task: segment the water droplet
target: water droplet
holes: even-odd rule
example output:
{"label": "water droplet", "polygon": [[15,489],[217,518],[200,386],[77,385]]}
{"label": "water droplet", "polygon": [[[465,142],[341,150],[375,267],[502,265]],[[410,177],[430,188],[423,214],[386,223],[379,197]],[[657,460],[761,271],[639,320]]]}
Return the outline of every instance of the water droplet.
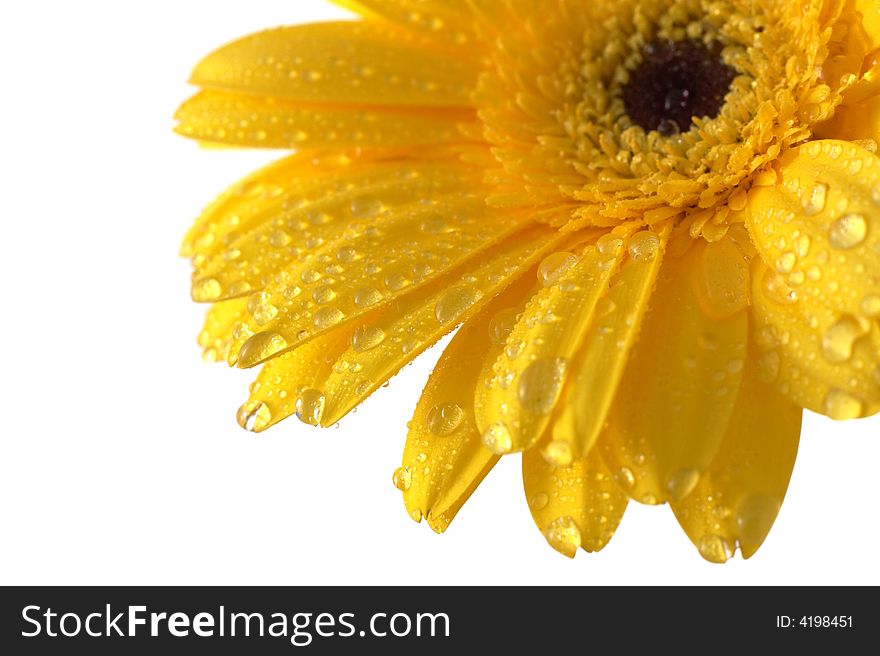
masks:
{"label": "water droplet", "polygon": [[325,304],[335,299],[336,297],[336,292],[332,287],[326,284],[322,284],[321,286],[315,288],[313,292],[313,300],[319,304]]}
{"label": "water droplet", "polygon": [[606,233],[599,238],[596,243],[596,246],[599,253],[606,258],[612,258],[617,256],[622,251],[624,244],[624,240],[612,233]]}
{"label": "water droplet", "polygon": [[240,426],[245,429],[252,432],[259,432],[266,428],[271,422],[271,413],[268,405],[264,402],[248,402],[240,408],[237,414],[237,421]]}
{"label": "water droplet", "polygon": [[410,514],[411,519],[416,522],[420,522],[423,517],[423,516],[422,512],[418,509],[413,509]]}
{"label": "water droplet", "polygon": [[549,501],[549,497],[545,492],[540,492],[535,494],[529,499],[529,503],[530,507],[534,510],[539,511],[543,509],[548,505]]}
{"label": "water droplet", "polygon": [[546,414],[550,412],[555,404],[564,379],[567,364],[565,358],[542,358],[531,362],[520,375],[517,391],[518,399],[524,410],[541,414]]}
{"label": "water droplet", "polygon": [[635,484],[635,477],[631,469],[622,466],[617,473],[617,479],[621,485],[627,489],[632,489]]}
{"label": "water droplet", "polygon": [[332,306],[328,306],[322,308],[315,313],[314,320],[314,325],[320,329],[325,329],[337,324],[343,320],[345,316],[344,313],[337,308]]}
{"label": "water droplet", "polygon": [[807,216],[813,216],[818,214],[824,210],[827,202],[828,186],[822,183],[816,183],[804,198],[803,208]]}
{"label": "water droplet", "polygon": [[353,199],[350,210],[353,217],[362,219],[374,217],[381,213],[384,208],[382,202],[375,198],[367,196]]}
{"label": "water droplet", "polygon": [[357,259],[358,255],[357,251],[351,247],[343,247],[337,250],[336,257],[340,262],[349,263],[354,261]]}
{"label": "water droplet", "polygon": [[709,562],[722,564],[728,561],[732,554],[730,547],[727,543],[721,536],[713,534],[704,534],[698,542],[698,549],[701,556]]}
{"label": "water droplet", "polygon": [[556,467],[566,468],[573,462],[573,451],[570,441],[556,439],[549,442],[542,450],[542,455],[547,462]]}
{"label": "water droplet", "polygon": [[393,473],[392,478],[393,485],[399,490],[404,492],[410,489],[412,481],[412,476],[410,467],[406,466],[398,467]]}
{"label": "water droplet", "polygon": [[852,357],[854,342],[869,330],[869,326],[864,324],[858,319],[850,315],[845,315],[823,333],[821,341],[821,347],[824,358],[832,363],[840,363],[848,361]]}
{"label": "water droplet", "polygon": [[845,391],[835,388],[829,391],[826,396],[824,402],[824,409],[827,416],[835,420],[844,420],[857,418],[861,416],[863,411],[863,406],[862,402]]}
{"label": "water droplet", "polygon": [[652,261],[659,250],[660,244],[660,238],[655,232],[648,230],[635,233],[630,239],[628,245],[628,253],[633,260],[644,263]]}
{"label": "water droplet", "polygon": [[779,304],[788,305],[796,303],[798,299],[797,292],[789,286],[781,276],[771,269],[767,269],[764,273],[762,281],[763,288],[769,299]]}
{"label": "water droplet", "polygon": [[222,295],[222,287],[218,280],[214,278],[204,278],[194,281],[191,290],[191,296],[194,302],[210,302],[215,301]]}
{"label": "water droplet", "polygon": [[787,274],[792,272],[797,262],[797,257],[795,253],[791,251],[787,251],[779,256],[776,261],[776,271],[781,274]]}
{"label": "water droplet", "polygon": [[268,331],[264,331],[255,334],[245,341],[241,347],[238,354],[238,363],[243,369],[257,364],[267,359],[285,349],[288,345],[286,339],[276,332]]}
{"label": "water droplet", "polygon": [[445,292],[437,302],[435,306],[435,316],[439,324],[447,324],[457,319],[480,298],[480,294],[475,288],[467,286],[455,286]]}
{"label": "water droplet", "polygon": [[753,493],[745,496],[738,501],[734,514],[735,522],[741,542],[756,547],[761,544],[769,532],[780,508],[779,500],[769,495],[762,493]]}
{"label": "water droplet", "polygon": [[578,527],[573,518],[569,516],[554,519],[546,528],[544,534],[547,541],[554,549],[570,558],[573,558],[581,544],[581,535]]}
{"label": "water droplet", "polygon": [[512,448],[512,437],[508,428],[503,422],[496,422],[488,427],[483,433],[481,439],[484,446],[490,451],[498,455],[502,455],[510,452]]}
{"label": "water droplet", "polygon": [[698,470],[690,468],[685,468],[679,470],[668,479],[666,485],[670,499],[674,501],[680,501],[689,495],[699,482],[700,474]]}
{"label": "water droplet", "polygon": [[319,425],[324,410],[325,402],[325,396],[318,390],[310,388],[306,388],[300,392],[295,405],[295,410],[297,418],[304,423],[315,426]]}
{"label": "water droplet", "polygon": [[354,351],[360,353],[370,350],[380,345],[385,340],[385,333],[379,326],[362,326],[355,330],[351,338],[351,346]]}
{"label": "water droplet", "polygon": [[551,254],[544,258],[538,268],[537,275],[539,281],[544,287],[548,287],[552,285],[567,274],[579,262],[578,257],[569,252],[557,252]]}
{"label": "water droplet", "polygon": [[354,293],[353,298],[355,305],[361,308],[369,307],[378,303],[383,299],[382,293],[376,288],[368,286],[363,286],[356,289]]}
{"label": "water droplet", "polygon": [[247,307],[248,311],[254,319],[257,324],[262,326],[268,323],[277,316],[278,310],[276,306],[272,304],[269,294],[265,292],[259,292],[249,297]]}
{"label": "water droplet", "polygon": [[464,411],[458,404],[452,403],[439,403],[430,408],[426,416],[426,424],[430,432],[438,436],[446,436],[455,432],[459,427],[465,415]]}
{"label": "water droplet", "polygon": [[511,308],[500,311],[494,315],[490,322],[489,330],[492,343],[498,345],[504,344],[516,324],[518,314],[516,309]]}
{"label": "water droplet", "polygon": [[856,247],[864,241],[867,235],[868,224],[866,218],[861,214],[851,213],[843,216],[832,224],[829,231],[829,242],[832,247],[839,249],[848,249]]}

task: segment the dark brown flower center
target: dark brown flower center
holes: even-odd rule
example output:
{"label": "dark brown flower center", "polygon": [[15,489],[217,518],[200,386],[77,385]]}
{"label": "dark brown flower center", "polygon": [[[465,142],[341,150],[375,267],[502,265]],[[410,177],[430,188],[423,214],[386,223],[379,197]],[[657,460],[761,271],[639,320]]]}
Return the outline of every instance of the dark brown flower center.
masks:
{"label": "dark brown flower center", "polygon": [[712,47],[698,41],[678,41],[659,40],[650,43],[644,49],[642,62],[631,73],[629,80],[621,92],[627,113],[632,121],[648,131],[656,130],[666,137],[691,129],[693,117],[716,117],[721,108],[737,72],[722,61],[720,45]]}

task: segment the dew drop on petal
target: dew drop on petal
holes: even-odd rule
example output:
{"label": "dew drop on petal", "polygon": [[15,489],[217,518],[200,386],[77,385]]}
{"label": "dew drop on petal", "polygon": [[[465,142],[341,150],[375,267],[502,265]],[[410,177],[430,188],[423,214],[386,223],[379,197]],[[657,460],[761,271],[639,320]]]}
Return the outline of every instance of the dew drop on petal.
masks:
{"label": "dew drop on petal", "polygon": [[268,406],[265,402],[248,402],[239,409],[237,416],[237,421],[240,426],[248,431],[257,432],[261,431],[269,425],[271,421],[271,412]]}
{"label": "dew drop on petal", "polygon": [[566,468],[573,462],[573,451],[570,441],[556,439],[549,442],[542,450],[542,455],[547,462],[556,467]]}
{"label": "dew drop on petal", "polygon": [[869,330],[869,326],[865,325],[855,317],[848,315],[844,315],[823,333],[821,340],[821,348],[823,356],[827,361],[836,364],[848,361],[852,356],[855,341]]}
{"label": "dew drop on petal", "polygon": [[655,257],[660,247],[660,238],[655,232],[648,230],[644,230],[636,233],[630,237],[627,248],[630,256],[633,260],[644,263],[652,261]]}
{"label": "dew drop on petal", "polygon": [[351,338],[351,345],[353,350],[359,353],[367,351],[377,347],[385,340],[385,332],[379,326],[362,326],[354,331]]}
{"label": "dew drop on petal", "polygon": [[222,295],[222,287],[219,281],[214,278],[203,278],[193,282],[191,293],[192,299],[196,302],[209,302],[217,300]]}
{"label": "dew drop on petal", "polygon": [[556,550],[569,558],[573,558],[581,544],[581,536],[579,528],[573,518],[569,516],[554,519],[546,528],[544,532],[545,537],[548,543]]}
{"label": "dew drop on petal", "polygon": [[481,439],[483,445],[490,451],[499,455],[505,454],[510,452],[512,448],[512,437],[508,428],[503,422],[496,422],[489,426],[483,433]]}
{"label": "dew drop on petal", "polygon": [[850,249],[856,247],[864,241],[867,235],[868,224],[863,214],[851,213],[843,216],[833,223],[829,230],[829,242],[831,246],[837,249]]}
{"label": "dew drop on petal", "polygon": [[332,306],[328,306],[322,308],[315,313],[314,320],[314,325],[320,329],[325,329],[337,324],[345,318],[344,313],[337,308]]}
{"label": "dew drop on petal", "polygon": [[379,302],[383,299],[382,293],[374,287],[367,286],[363,286],[356,289],[354,292],[353,298],[355,305],[361,308],[369,307]]}
{"label": "dew drop on petal", "polygon": [[447,324],[457,319],[468,309],[479,300],[480,294],[475,288],[468,286],[456,286],[446,291],[436,303],[435,308],[435,316],[439,324]]}
{"label": "dew drop on petal", "polygon": [[350,210],[353,217],[362,219],[374,217],[381,213],[384,207],[381,201],[372,197],[367,196],[354,199],[351,203]]}
{"label": "dew drop on petal", "polygon": [[567,252],[557,252],[551,254],[544,258],[538,268],[537,275],[539,281],[544,287],[548,287],[552,285],[567,274],[578,262],[578,258],[573,253]]}
{"label": "dew drop on petal", "polygon": [[725,540],[721,536],[713,534],[705,534],[700,539],[697,546],[700,554],[704,559],[710,562],[720,564],[727,562],[732,554],[731,548]]}
{"label": "dew drop on petal", "polygon": [[534,510],[539,511],[543,509],[548,505],[549,501],[549,497],[546,493],[542,492],[538,492],[532,496],[529,500],[529,506]]}
{"label": "dew drop on petal", "polygon": [[238,358],[239,363],[244,367],[248,367],[259,363],[287,348],[288,343],[284,337],[277,333],[272,331],[262,331],[254,334],[244,342],[239,351]]}
{"label": "dew drop on petal", "polygon": [[504,344],[516,324],[518,314],[515,309],[511,308],[500,311],[494,315],[490,322],[489,328],[490,334],[490,338],[493,344],[498,345]]}
{"label": "dew drop on petal", "polygon": [[666,485],[669,496],[673,501],[680,501],[689,495],[699,482],[700,474],[698,470],[690,468],[684,468],[679,470],[667,480]]}
{"label": "dew drop on petal", "polygon": [[393,485],[399,490],[404,492],[410,489],[412,481],[412,476],[410,467],[406,466],[398,467],[393,473],[392,478]]}
{"label": "dew drop on petal", "polygon": [[867,317],[876,317],[880,316],[880,296],[874,295],[870,295],[863,298],[860,304],[860,312]]}
{"label": "dew drop on petal", "polygon": [[540,414],[546,414],[550,412],[555,404],[564,379],[567,363],[565,358],[542,358],[534,361],[527,366],[520,376],[517,389],[517,397],[523,409]]}
{"label": "dew drop on petal", "polygon": [[455,432],[460,426],[465,414],[464,410],[457,403],[439,403],[430,408],[426,416],[426,425],[431,433],[438,436],[446,436]]}
{"label": "dew drop on petal", "polygon": [[778,499],[763,493],[751,493],[740,499],[734,512],[734,518],[740,541],[755,546],[760,545],[769,532],[779,511],[780,503]]}
{"label": "dew drop on petal", "polygon": [[310,388],[306,388],[300,392],[295,405],[295,412],[298,419],[304,423],[315,426],[319,424],[324,411],[325,401],[324,395],[318,390]]}
{"label": "dew drop on petal", "polygon": [[845,391],[835,388],[829,391],[826,396],[824,402],[824,409],[827,416],[835,420],[843,420],[852,419],[860,417],[863,411],[863,406],[862,402]]}
{"label": "dew drop on petal", "polygon": [[827,201],[828,186],[822,183],[816,183],[805,196],[803,204],[804,210],[807,216],[814,216],[820,213],[825,209]]}

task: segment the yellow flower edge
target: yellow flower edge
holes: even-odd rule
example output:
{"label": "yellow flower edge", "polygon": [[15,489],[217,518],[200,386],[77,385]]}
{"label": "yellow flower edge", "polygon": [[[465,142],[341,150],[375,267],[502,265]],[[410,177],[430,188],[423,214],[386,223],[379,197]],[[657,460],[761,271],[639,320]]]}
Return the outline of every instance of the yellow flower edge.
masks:
{"label": "yellow flower edge", "polygon": [[502,455],[521,451],[525,494],[533,517],[551,547],[568,556],[601,550],[610,540],[629,501],[669,505],[703,558],[724,563],[738,548],[746,559],[761,546],[779,511],[796,457],[803,408],[840,420],[870,416],[880,406],[880,0],[806,0],[796,3],[749,0],[504,0],[345,0],[361,20],[277,28],[242,38],[205,57],[191,75],[200,90],[178,110],[177,132],[207,144],[288,149],[295,152],[234,185],[205,210],[185,238],[182,253],[193,261],[192,297],[211,306],[199,339],[205,359],[261,370],[237,416],[240,425],[257,433],[292,415],[311,425],[333,425],[428,347],[457,328],[424,389],[409,426],[402,464],[392,475],[410,516],[441,533]]}

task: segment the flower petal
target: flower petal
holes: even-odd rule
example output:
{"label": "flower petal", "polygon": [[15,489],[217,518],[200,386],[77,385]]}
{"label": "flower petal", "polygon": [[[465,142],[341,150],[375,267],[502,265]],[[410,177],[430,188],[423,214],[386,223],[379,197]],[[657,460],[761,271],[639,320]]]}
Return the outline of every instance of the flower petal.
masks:
{"label": "flower petal", "polygon": [[474,22],[466,3],[435,0],[331,0],[337,4],[367,17],[380,16],[392,21],[401,26],[420,33],[432,39],[457,48],[472,46],[477,39],[473,28]]}
{"label": "flower petal", "polygon": [[601,299],[607,293],[609,281],[621,258],[623,240],[613,237],[598,246],[589,244],[579,255],[568,252],[553,253],[542,264],[538,273],[545,285],[531,300],[508,338],[504,351],[491,369],[487,371],[485,384],[478,386],[475,402],[477,424],[484,433],[484,440],[489,448],[501,453],[529,449],[544,434],[569,370],[585,334],[591,326]]}
{"label": "flower petal", "polygon": [[568,557],[574,557],[578,546],[589,552],[599,551],[608,543],[622,518],[627,504],[627,497],[617,486],[598,453],[594,451],[582,458],[577,458],[567,467],[557,467],[547,462],[538,449],[529,449],[523,453],[522,460],[524,490],[533,519],[551,546]]}
{"label": "flower petal", "polygon": [[671,227],[668,223],[659,233],[641,232],[630,238],[629,255],[612,279],[608,293],[601,302],[581,353],[577,357],[571,380],[568,384],[561,412],[553,427],[553,438],[559,446],[566,443],[573,456],[578,457],[588,453],[602,429],[633,345],[638,335],[657,277]]}
{"label": "flower petal", "polygon": [[855,0],[855,9],[862,14],[862,26],[870,39],[873,48],[880,47],[880,1],[876,0]]}
{"label": "flower petal", "polygon": [[229,349],[233,339],[232,334],[235,325],[247,317],[247,299],[234,299],[213,304],[207,312],[203,326],[198,336],[198,344],[203,348],[203,359],[210,362],[219,361],[226,361]]}
{"label": "flower petal", "polygon": [[[256,311],[252,316],[260,332],[239,346],[238,366],[246,368],[332,329],[344,321],[351,321],[427,284],[521,229],[524,217],[506,216],[502,222],[478,197],[460,198],[440,199],[429,205],[420,203],[413,207],[407,207],[349,241],[329,244],[311,253],[306,251],[294,264],[284,268],[260,296],[261,302],[278,313],[262,323]],[[261,344],[266,334],[277,335],[284,344],[275,350],[251,347]],[[298,291],[290,293],[291,285]]]}
{"label": "flower petal", "polygon": [[359,326],[373,336],[362,346],[353,344],[339,359],[322,387],[326,400],[326,407],[321,422],[324,426],[333,424],[379,387],[402,367],[460,323],[469,319],[487,302],[503,290],[563,238],[557,233],[540,225],[523,231],[455,271],[400,299],[377,319]]}
{"label": "flower petal", "polygon": [[521,311],[535,283],[530,276],[524,275],[461,327],[442,354],[427,383],[411,420],[401,468],[396,472],[395,483],[401,488],[408,513],[414,518],[426,517],[432,527],[440,533],[444,530],[462,505],[499,458],[481,444],[481,435],[474,420],[473,405],[474,392],[485,361],[498,355],[503,347],[504,339],[503,331],[511,329],[513,318]]}
{"label": "flower petal", "polygon": [[[300,277],[307,269],[319,267],[323,258],[337,259],[337,242],[344,237],[355,237],[383,223],[401,224],[427,222],[432,211],[436,214],[457,202],[454,197],[444,205],[441,201],[464,187],[473,189],[474,170],[457,162],[375,162],[369,167],[359,166],[331,178],[325,178],[321,187],[302,188],[303,195],[296,199],[277,202],[265,208],[255,225],[222,248],[217,249],[204,259],[193,273],[192,293],[195,300],[218,300],[240,296],[271,287],[269,295],[286,295],[292,278]],[[432,206],[423,199],[437,199]],[[326,268],[331,260],[325,260],[322,268]]]}
{"label": "flower petal", "polygon": [[880,315],[880,159],[875,155],[849,142],[827,140],[807,143],[788,152],[780,158],[781,180],[776,186],[755,188],[750,194],[745,214],[748,228],[755,245],[764,261],[778,272],[802,302],[811,306],[827,306],[842,314],[872,318]]}
{"label": "flower petal", "polygon": [[415,144],[454,143],[466,141],[457,127],[458,122],[472,122],[475,118],[471,110],[378,107],[306,104],[262,96],[208,90],[198,93],[181,106],[176,115],[179,124],[176,128],[177,133],[203,141],[250,147],[275,148],[375,147]]}
{"label": "flower petal", "polygon": [[801,423],[802,410],[771,387],[761,381],[757,365],[751,356],[747,360],[735,408],[718,452],[710,467],[700,478],[693,490],[683,499],[671,502],[671,506],[681,526],[706,560],[724,562],[739,543],[744,558],[749,558],[761,545],[774,522],[787,488],[797,452]]}
{"label": "flower petal", "polygon": [[746,351],[747,329],[748,277],[740,271],[745,262],[736,247],[725,240],[711,244],[697,239],[683,255],[675,250],[679,242],[675,237],[662,263],[656,289],[608,418],[608,426],[597,442],[611,471],[634,500],[652,504],[683,497],[710,465],[728,425],[740,380]]}
{"label": "flower petal", "polygon": [[330,22],[277,28],[250,35],[223,47],[203,59],[192,72],[191,83],[205,88],[270,96],[302,101],[354,104],[465,107],[470,106],[469,93],[474,86],[478,67],[431,46],[431,42],[386,23],[361,21],[357,22]]}
{"label": "flower petal", "polygon": [[841,315],[828,307],[802,299],[779,275],[758,260],[753,265],[753,340],[760,350],[759,362],[762,379],[771,383],[795,403],[803,407],[836,419],[847,419],[873,414],[880,410],[880,328],[876,322],[852,315]]}

